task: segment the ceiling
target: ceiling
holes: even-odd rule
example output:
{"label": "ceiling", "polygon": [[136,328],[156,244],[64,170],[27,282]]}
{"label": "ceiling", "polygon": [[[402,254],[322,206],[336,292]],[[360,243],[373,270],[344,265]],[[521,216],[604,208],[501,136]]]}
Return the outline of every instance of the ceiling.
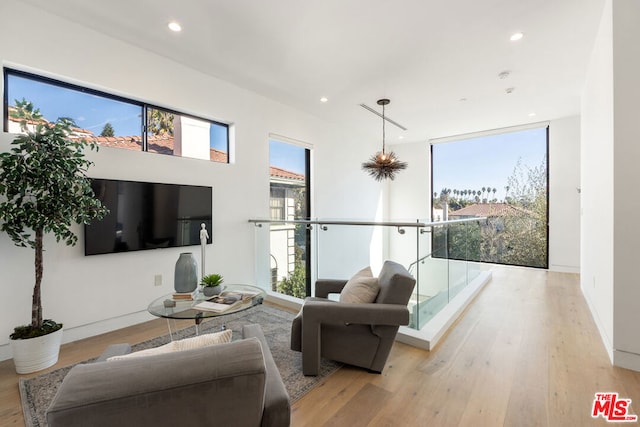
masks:
{"label": "ceiling", "polygon": [[[367,135],[380,135],[381,120],[358,105],[364,103],[379,110],[376,100],[385,97],[391,99],[386,115],[407,128],[405,132],[391,125],[387,126],[387,143],[413,142],[564,117],[579,114],[580,98],[590,54],[596,35],[604,0],[324,0],[234,0],[111,0],[107,3],[82,0],[22,0],[27,3],[209,74]],[[172,34],[166,27],[170,20],[178,20],[184,31]],[[524,32],[521,41],[512,42],[509,37],[516,32]],[[510,72],[507,78],[498,77],[504,71]],[[327,97],[329,102],[321,103],[320,97]]]}

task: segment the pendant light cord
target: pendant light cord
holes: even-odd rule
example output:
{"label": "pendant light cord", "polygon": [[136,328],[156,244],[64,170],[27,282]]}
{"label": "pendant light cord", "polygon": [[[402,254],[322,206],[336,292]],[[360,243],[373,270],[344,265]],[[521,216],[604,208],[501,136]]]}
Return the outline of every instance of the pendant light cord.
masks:
{"label": "pendant light cord", "polygon": [[383,104],[382,107],[383,110],[382,113],[383,127],[382,125],[383,142],[382,153],[384,156],[385,152],[385,110],[385,105],[387,104]]}

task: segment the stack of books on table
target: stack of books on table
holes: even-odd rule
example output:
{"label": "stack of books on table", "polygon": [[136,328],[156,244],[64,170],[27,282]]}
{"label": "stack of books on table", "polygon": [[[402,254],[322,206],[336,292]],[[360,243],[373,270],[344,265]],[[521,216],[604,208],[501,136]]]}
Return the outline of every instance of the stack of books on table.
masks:
{"label": "stack of books on table", "polygon": [[193,301],[193,297],[194,293],[192,292],[188,292],[190,293],[175,293],[172,295],[172,299],[178,301]]}
{"label": "stack of books on table", "polygon": [[233,307],[235,307],[249,301],[259,293],[252,292],[235,292],[231,291],[229,292],[223,292],[219,295],[213,297],[194,306],[193,308],[204,311],[210,311],[218,313],[221,313],[226,311]]}

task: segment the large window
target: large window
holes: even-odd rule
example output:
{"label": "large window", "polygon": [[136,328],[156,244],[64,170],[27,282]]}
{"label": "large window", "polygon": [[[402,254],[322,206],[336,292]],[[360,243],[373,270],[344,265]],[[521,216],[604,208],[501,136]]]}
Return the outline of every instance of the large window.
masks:
{"label": "large window", "polygon": [[53,122],[61,118],[69,119],[73,124],[74,133],[78,136],[94,141],[103,146],[224,162],[228,162],[228,125],[143,103],[87,88],[11,69],[4,69],[5,88],[4,97],[5,112],[4,127],[5,132],[19,133],[22,121],[26,121],[28,126],[48,122]]}
{"label": "large window", "polygon": [[433,235],[433,252],[435,256],[484,262],[546,268],[548,267],[548,126],[518,131],[457,140],[432,145],[432,220],[451,220],[478,217],[487,217],[476,227],[452,227],[447,230],[436,230]]}
{"label": "large window", "polygon": [[298,224],[286,221],[309,219],[310,206],[309,189],[309,168],[310,150],[301,146],[273,139],[270,142],[270,215],[272,220],[283,221],[282,223],[272,223],[270,231],[270,249],[272,264],[272,289],[285,294],[303,298],[309,294],[311,287],[310,276],[310,230],[303,224]]}

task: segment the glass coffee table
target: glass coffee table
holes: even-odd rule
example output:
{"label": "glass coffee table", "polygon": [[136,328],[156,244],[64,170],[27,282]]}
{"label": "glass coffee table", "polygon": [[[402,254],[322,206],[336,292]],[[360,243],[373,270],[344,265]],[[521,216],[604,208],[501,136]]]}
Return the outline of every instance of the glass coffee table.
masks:
{"label": "glass coffee table", "polygon": [[173,293],[162,296],[156,299],[150,303],[147,309],[149,313],[157,317],[166,318],[170,336],[173,341],[173,335],[170,320],[174,320],[174,329],[175,327],[175,320],[195,320],[196,335],[199,334],[199,326],[203,319],[223,316],[245,310],[262,303],[266,295],[264,290],[256,286],[240,284],[231,284],[229,285],[223,285],[222,296],[227,295],[232,295],[236,296],[241,294],[245,297],[231,304],[227,307],[223,307],[224,311],[211,311],[212,307],[199,308],[198,305],[207,305],[213,297],[205,297],[201,292],[195,293],[192,300],[174,299]]}

